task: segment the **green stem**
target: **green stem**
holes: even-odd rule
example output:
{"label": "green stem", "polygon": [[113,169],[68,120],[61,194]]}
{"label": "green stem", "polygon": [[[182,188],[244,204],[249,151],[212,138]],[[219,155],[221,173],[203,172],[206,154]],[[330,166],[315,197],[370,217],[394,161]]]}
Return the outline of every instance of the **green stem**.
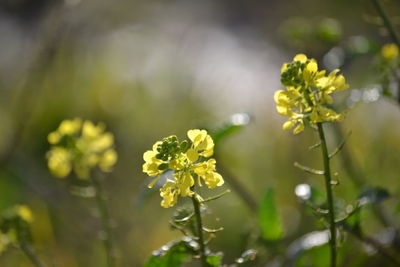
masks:
{"label": "green stem", "polygon": [[201,263],[203,267],[208,267],[207,260],[206,262],[205,246],[203,234],[203,228],[201,215],[200,208],[200,203],[198,199],[197,200],[196,195],[195,193],[192,197],[192,201],[194,209],[195,216],[197,223],[196,222],[197,227],[198,243],[199,243],[200,251],[200,255]]}
{"label": "green stem", "polygon": [[105,234],[103,241],[106,252],[107,258],[107,267],[114,267],[115,265],[114,247],[113,240],[111,223],[111,219],[109,213],[106,203],[106,201],[102,187],[100,182],[96,179],[92,177],[91,180],[96,192],[95,196],[97,204],[98,209],[100,213],[100,218],[103,230]]}
{"label": "green stem", "polygon": [[44,267],[46,266],[38,257],[31,246],[28,244],[25,243],[21,244],[21,249],[26,255],[32,263],[34,266],[39,267]]}
{"label": "green stem", "polygon": [[323,159],[324,169],[325,182],[327,197],[328,206],[329,214],[330,237],[331,261],[331,267],[336,267],[336,234],[335,215],[334,208],[333,195],[331,181],[332,181],[331,177],[330,164],[329,155],[327,147],[326,140],[323,128],[322,123],[317,123],[318,130],[320,139]]}
{"label": "green stem", "polygon": [[379,14],[382,19],[385,26],[389,32],[394,42],[399,46],[400,46],[400,38],[395,29],[390,19],[382,5],[379,0],[371,0],[372,2]]}
{"label": "green stem", "polygon": [[[393,43],[394,41],[399,48],[400,46],[400,38],[395,28],[386,12],[381,3],[379,0],[371,0],[374,6],[382,19],[384,24],[390,35],[393,41]],[[400,105],[400,88],[399,86],[397,100]]]}

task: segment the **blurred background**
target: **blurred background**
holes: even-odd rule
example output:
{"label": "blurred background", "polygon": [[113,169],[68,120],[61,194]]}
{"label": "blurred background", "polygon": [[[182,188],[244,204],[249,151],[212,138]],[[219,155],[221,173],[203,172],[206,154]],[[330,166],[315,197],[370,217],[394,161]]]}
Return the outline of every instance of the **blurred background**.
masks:
{"label": "blurred background", "polygon": [[[287,259],[296,261],[297,266],[325,266],[329,248],[318,238],[312,245],[303,247],[294,242],[307,233],[325,228],[301,203],[299,198],[314,190],[324,195],[323,178],[303,172],[292,165],[295,161],[317,168],[322,168],[319,149],[308,150],[317,140],[317,135],[310,129],[297,136],[280,128],[285,119],[276,113],[273,98],[274,91],[280,89],[280,66],[299,52],[317,59],[321,68],[329,70],[340,68],[351,88],[337,96],[338,110],[349,110],[345,121],[338,126],[327,126],[329,146],[333,149],[348,135],[345,151],[332,161],[336,179],[341,183],[334,190],[342,209],[355,202],[365,188],[381,187],[386,189],[390,197],[379,205],[391,218],[382,222],[370,206],[361,212],[363,230],[385,243],[395,238],[391,226],[399,223],[400,106],[387,95],[397,88],[397,81],[382,78],[380,52],[382,45],[391,41],[370,1],[328,0],[267,1],[223,0],[129,1],[81,0],[1,0],[0,8],[0,210],[19,202],[29,205],[34,213],[33,234],[38,253],[49,266],[105,266],[99,232],[101,228],[93,199],[73,196],[70,179],[58,179],[51,176],[47,168],[45,154],[48,149],[47,134],[55,129],[63,119],[79,117],[105,123],[108,131],[114,132],[119,159],[114,169],[104,180],[104,188],[108,195],[110,212],[113,219],[119,266],[141,266],[152,251],[170,241],[181,237],[181,233],[170,229],[168,222],[174,210],[161,208],[158,188],[148,189],[149,178],[142,172],[143,154],[154,142],[173,133],[184,139],[187,130],[201,127],[215,132],[227,125],[241,125],[241,129],[221,140],[216,147],[217,168],[224,176],[227,184],[217,192],[230,188],[233,192],[211,204],[206,224],[225,227],[210,244],[211,249],[224,250],[224,262],[230,263],[249,247],[259,250],[256,266],[284,266]],[[273,242],[269,240],[260,241],[257,205],[267,190],[272,190],[284,234]],[[351,236],[344,233],[339,255],[343,266],[376,266],[387,263],[380,255]],[[0,256],[0,266],[32,266],[18,249],[9,249]],[[386,6],[396,26],[400,23],[399,1],[385,1]]]}

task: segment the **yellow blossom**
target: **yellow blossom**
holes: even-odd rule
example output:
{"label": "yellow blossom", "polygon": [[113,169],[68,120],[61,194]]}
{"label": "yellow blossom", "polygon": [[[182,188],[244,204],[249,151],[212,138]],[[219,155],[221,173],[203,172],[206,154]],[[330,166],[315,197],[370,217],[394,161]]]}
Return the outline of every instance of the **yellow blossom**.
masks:
{"label": "yellow blossom", "polygon": [[62,147],[58,147],[56,146],[51,149],[47,154],[48,160],[48,167],[53,175],[60,178],[66,177],[70,173],[72,168],[71,163],[71,156],[70,152],[66,149]]}
{"label": "yellow blossom", "polygon": [[299,54],[294,57],[293,62],[285,63],[281,70],[281,81],[287,90],[279,90],[275,92],[274,99],[276,103],[276,108],[278,113],[288,117],[288,120],[283,124],[282,128],[286,130],[290,129],[294,127],[293,134],[298,134],[304,130],[306,120],[312,124],[326,122],[326,121],[333,122],[340,121],[344,115],[343,113],[338,113],[325,105],[333,103],[332,93],[346,89],[349,87],[343,75],[338,75],[339,70],[335,70],[327,75],[325,70],[319,71],[317,62],[313,59],[309,59],[303,54]]}
{"label": "yellow blossom", "polygon": [[189,130],[187,134],[189,138],[192,142],[192,146],[195,151],[199,153],[200,156],[209,157],[213,155],[214,143],[211,137],[207,133],[207,131],[203,130],[196,129],[192,130]]}
{"label": "yellow blossom", "polygon": [[31,223],[33,220],[33,216],[31,211],[28,206],[24,205],[18,205],[15,207],[18,215],[25,221],[29,223]]}
{"label": "yellow blossom", "polygon": [[161,206],[165,208],[173,207],[176,203],[178,198],[179,190],[176,183],[171,181],[168,181],[168,182],[164,184],[162,188],[160,190],[160,195],[163,199],[161,203]]}
{"label": "yellow blossom", "polygon": [[104,124],[100,123],[96,125],[92,122],[87,120],[83,122],[79,117],[75,119],[62,121],[56,131],[52,132],[48,135],[48,141],[53,147],[47,152],[48,166],[52,174],[57,177],[62,178],[67,176],[73,171],[80,179],[87,179],[90,175],[90,171],[97,166],[104,172],[110,172],[115,164],[118,157],[116,152],[113,148],[114,144],[114,137],[110,132],[105,132],[105,128]]}
{"label": "yellow blossom", "polygon": [[381,56],[386,60],[390,61],[398,57],[399,51],[399,49],[397,45],[393,43],[389,43],[384,45],[381,50]]}
{"label": "yellow blossom", "polygon": [[214,188],[223,185],[224,181],[221,175],[216,172],[216,160],[208,157],[213,155],[214,143],[210,135],[204,130],[195,129],[188,131],[187,135],[190,141],[179,142],[176,136],[172,136],[165,138],[161,141],[156,142],[151,150],[146,151],[143,156],[145,162],[143,165],[143,171],[150,176],[156,176],[149,185],[151,188],[159,178],[161,174],[169,169],[173,171],[173,180],[169,179],[160,189],[160,195],[163,199],[160,206],[167,208],[175,205],[179,196],[184,197],[193,195],[193,188],[196,184],[195,180],[197,180],[197,185],[201,186],[203,181],[208,188]]}

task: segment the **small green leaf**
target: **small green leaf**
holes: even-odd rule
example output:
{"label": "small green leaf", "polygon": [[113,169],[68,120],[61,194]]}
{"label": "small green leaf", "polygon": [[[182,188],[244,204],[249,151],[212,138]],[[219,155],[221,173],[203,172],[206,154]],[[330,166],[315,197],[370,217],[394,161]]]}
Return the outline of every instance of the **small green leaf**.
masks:
{"label": "small green leaf", "polygon": [[215,253],[208,255],[206,260],[209,265],[213,267],[217,267],[221,265],[223,256],[223,253],[221,252],[217,252],[219,253]]}
{"label": "small green leaf", "polygon": [[250,122],[250,116],[246,113],[236,113],[234,114],[233,114],[228,122],[226,122],[215,130],[211,132],[211,135],[213,139],[216,144],[218,143],[230,135],[236,132],[241,129],[245,126]]}
{"label": "small green leaf", "polygon": [[364,190],[360,195],[359,199],[360,205],[364,205],[372,203],[376,204],[381,202],[385,200],[390,197],[390,196],[389,192],[385,189],[380,187],[376,187],[372,188],[369,188]]}
{"label": "small green leaf", "polygon": [[195,249],[191,243],[195,241],[181,240],[182,241],[167,243],[169,244],[165,245],[158,250],[154,251],[150,257],[144,265],[146,267],[180,267],[185,262],[190,262],[194,253],[195,253]]}
{"label": "small green leaf", "polygon": [[262,236],[265,240],[272,241],[280,239],[283,235],[283,229],[279,215],[276,207],[275,200],[275,194],[273,188],[268,188],[265,192],[261,203],[259,209],[259,224],[261,228]]}

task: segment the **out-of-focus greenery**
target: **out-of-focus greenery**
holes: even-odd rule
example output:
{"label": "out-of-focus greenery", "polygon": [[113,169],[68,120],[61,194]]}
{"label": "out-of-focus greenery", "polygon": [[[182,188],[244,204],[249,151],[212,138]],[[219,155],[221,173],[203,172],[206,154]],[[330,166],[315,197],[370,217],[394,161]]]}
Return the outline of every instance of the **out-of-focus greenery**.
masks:
{"label": "out-of-focus greenery", "polygon": [[[230,188],[233,192],[213,202],[205,217],[206,224],[225,227],[209,245],[214,251],[224,251],[224,262],[231,263],[249,248],[257,249],[257,260],[248,266],[326,266],[329,254],[323,225],[295,194],[296,185],[306,184],[311,186],[316,202],[324,199],[323,181],[321,177],[305,173],[292,165],[296,160],[307,166],[322,166],[319,150],[307,148],[317,142],[316,133],[309,129],[297,137],[281,129],[283,118],[276,113],[272,93],[279,88],[279,73],[282,62],[286,62],[298,52],[304,52],[317,59],[327,69],[341,68],[350,86],[349,94],[339,100],[349,111],[343,124],[327,126],[330,149],[334,149],[351,130],[344,149],[332,161],[335,178],[340,184],[334,188],[338,210],[344,210],[363,196],[373,203],[362,207],[357,216],[364,233],[387,245],[394,239],[400,218],[399,184],[400,138],[400,105],[385,93],[396,89],[398,79],[382,75],[382,60],[379,52],[382,45],[391,41],[369,1],[318,1],[314,0],[253,2],[249,1],[172,1],[96,1],[92,0],[38,1],[6,1],[0,4],[0,146],[0,211],[19,203],[28,205],[35,216],[31,228],[36,253],[50,266],[105,266],[101,227],[93,199],[76,197],[73,192],[79,189],[68,180],[53,178],[47,168],[45,155],[48,150],[47,135],[56,129],[62,120],[78,117],[96,122],[104,122],[114,135],[118,161],[111,173],[104,177],[103,186],[107,194],[117,253],[117,261],[120,266],[142,266],[154,250],[173,240],[179,240],[182,233],[170,229],[168,222],[174,211],[159,207],[158,188],[148,189],[149,178],[142,172],[143,154],[155,141],[173,134],[185,134],[188,129],[203,128],[216,132],[228,123],[239,124],[243,117],[234,113],[249,112],[244,118],[250,122],[236,131],[232,128],[221,131],[216,149],[217,169],[225,178],[226,184],[218,193]],[[390,261],[346,231],[340,231],[339,261],[346,266],[390,266]],[[8,248],[0,257],[0,266],[31,266],[27,258],[16,248]],[[397,27],[399,3],[388,0],[387,7]],[[273,219],[260,225],[258,219],[264,219],[272,214]],[[280,233],[269,233],[265,227],[272,227]],[[367,191],[377,187],[386,190],[382,191]],[[258,211],[262,206],[271,212]],[[385,219],[376,215],[378,209]],[[304,240],[314,240],[313,246]]]}

